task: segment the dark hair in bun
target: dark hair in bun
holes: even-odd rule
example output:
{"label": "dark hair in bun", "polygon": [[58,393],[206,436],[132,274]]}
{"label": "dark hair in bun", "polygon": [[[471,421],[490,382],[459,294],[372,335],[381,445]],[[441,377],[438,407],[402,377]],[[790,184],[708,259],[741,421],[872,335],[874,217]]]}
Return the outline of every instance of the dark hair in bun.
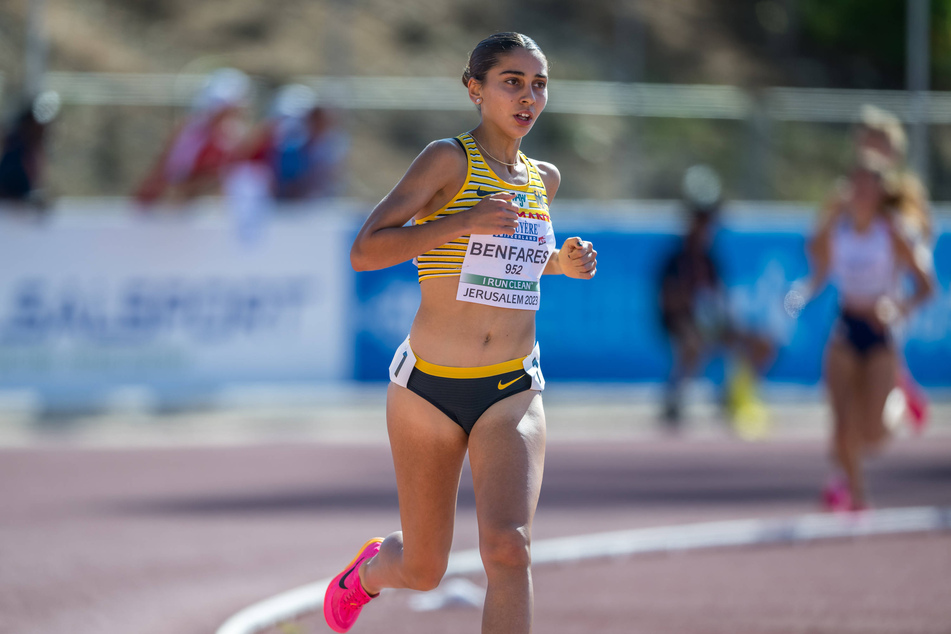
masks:
{"label": "dark hair in bun", "polygon": [[486,75],[498,62],[499,56],[518,48],[523,48],[530,51],[536,51],[545,57],[540,48],[534,40],[527,36],[516,32],[503,32],[491,35],[480,42],[470,54],[468,63],[462,75],[462,83],[467,86],[470,79],[474,78],[478,81],[483,81]]}

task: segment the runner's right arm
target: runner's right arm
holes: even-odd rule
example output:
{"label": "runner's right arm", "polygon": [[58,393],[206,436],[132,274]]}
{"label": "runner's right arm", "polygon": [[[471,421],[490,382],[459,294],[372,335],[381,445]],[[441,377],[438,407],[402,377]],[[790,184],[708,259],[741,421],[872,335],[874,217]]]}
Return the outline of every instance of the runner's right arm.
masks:
{"label": "runner's right arm", "polygon": [[445,139],[431,143],[421,152],[400,181],[373,210],[356,237],[350,253],[352,267],[358,271],[382,269],[406,261],[463,235],[474,233],[487,234],[512,233],[517,225],[517,207],[512,201],[513,195],[501,192],[487,197],[468,210],[420,225],[406,225],[413,217],[424,217],[438,210],[453,198],[465,181],[467,166],[466,157],[453,139]]}

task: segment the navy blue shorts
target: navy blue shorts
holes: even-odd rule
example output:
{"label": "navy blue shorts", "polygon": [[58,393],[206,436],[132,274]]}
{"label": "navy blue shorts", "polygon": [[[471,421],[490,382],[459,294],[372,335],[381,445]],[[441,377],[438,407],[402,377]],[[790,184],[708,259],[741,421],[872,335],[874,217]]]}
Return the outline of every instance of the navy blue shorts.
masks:
{"label": "navy blue shorts", "polygon": [[409,378],[407,388],[424,398],[461,427],[467,434],[471,433],[475,423],[487,409],[500,400],[527,390],[531,389],[532,381],[522,366],[521,360],[517,360],[515,369],[490,376],[463,378],[446,377],[428,373],[421,370],[418,362]]}
{"label": "navy blue shorts", "polygon": [[868,319],[842,311],[836,325],[837,333],[841,340],[848,344],[859,356],[865,356],[878,347],[886,347],[890,345],[890,339],[887,330],[878,330]]}
{"label": "navy blue shorts", "polygon": [[531,355],[525,357],[487,366],[475,367],[452,367],[436,365],[415,357],[407,339],[397,351],[390,367],[390,379],[419,395],[447,416],[469,434],[480,417],[494,404],[510,396],[532,389],[539,391],[544,390],[544,379],[541,373],[537,343]]}

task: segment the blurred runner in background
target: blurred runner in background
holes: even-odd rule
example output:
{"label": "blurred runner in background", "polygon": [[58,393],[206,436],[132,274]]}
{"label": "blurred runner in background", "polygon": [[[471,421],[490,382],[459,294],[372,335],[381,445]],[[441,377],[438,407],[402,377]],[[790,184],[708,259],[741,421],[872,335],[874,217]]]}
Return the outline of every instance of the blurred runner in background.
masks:
{"label": "blurred runner in background", "polygon": [[[827,204],[818,229],[810,245],[813,268],[812,278],[787,294],[787,308],[794,316],[830,279],[839,293],[840,314],[834,326],[825,351],[824,373],[834,420],[831,453],[834,469],[823,490],[823,505],[830,510],[860,510],[869,506],[863,469],[864,458],[882,447],[890,435],[884,419],[885,404],[899,377],[899,350],[894,333],[899,324],[932,292],[933,267],[928,249],[923,246],[924,228],[930,226],[922,188],[915,179],[897,165],[894,156],[875,147],[880,132],[863,121],[858,133],[857,161],[847,180],[841,182],[831,202]],[[903,292],[902,279],[910,274],[913,291]],[[909,234],[909,226],[919,227]]]}
{"label": "blurred runner in background", "polygon": [[686,381],[696,375],[711,355],[720,351],[728,354],[728,372],[722,388],[721,401],[737,433],[744,438],[758,437],[766,432],[767,412],[757,395],[756,384],[774,356],[774,346],[767,338],[740,328],[730,316],[727,294],[711,249],[723,200],[720,178],[710,167],[698,165],[687,170],[683,179],[683,193],[688,226],[681,243],[662,268],[660,284],[661,321],[671,340],[674,358],[666,389],[663,416],[669,430],[679,430],[683,411],[683,394]]}
{"label": "blurred runner in background", "polygon": [[[895,225],[899,233],[911,246],[927,268],[931,266],[934,236],[927,191],[919,177],[906,166],[907,148],[907,137],[900,119],[892,113],[872,105],[866,105],[861,109],[854,137],[854,165],[861,165],[868,159],[894,172],[894,180],[901,190],[902,206],[895,209]],[[885,411],[885,421],[891,428],[898,428],[907,423],[915,433],[921,433],[928,422],[928,397],[914,379],[904,358],[902,341],[904,323],[893,325],[892,334],[896,339],[896,351],[898,358],[896,369],[896,384],[889,395]],[[834,218],[849,205],[851,190],[847,177],[839,180],[821,212],[826,221]],[[896,293],[908,292],[907,287],[900,285]]]}

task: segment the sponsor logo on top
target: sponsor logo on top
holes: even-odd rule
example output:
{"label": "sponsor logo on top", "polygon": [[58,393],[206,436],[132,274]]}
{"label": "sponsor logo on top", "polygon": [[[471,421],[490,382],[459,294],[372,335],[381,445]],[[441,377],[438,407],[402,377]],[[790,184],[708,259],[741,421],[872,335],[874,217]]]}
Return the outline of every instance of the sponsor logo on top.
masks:
{"label": "sponsor logo on top", "polygon": [[522,241],[528,241],[540,244],[545,244],[545,236],[539,234],[539,229],[541,225],[539,223],[524,221],[519,221],[515,233],[512,235],[499,234],[494,237],[507,238]]}

